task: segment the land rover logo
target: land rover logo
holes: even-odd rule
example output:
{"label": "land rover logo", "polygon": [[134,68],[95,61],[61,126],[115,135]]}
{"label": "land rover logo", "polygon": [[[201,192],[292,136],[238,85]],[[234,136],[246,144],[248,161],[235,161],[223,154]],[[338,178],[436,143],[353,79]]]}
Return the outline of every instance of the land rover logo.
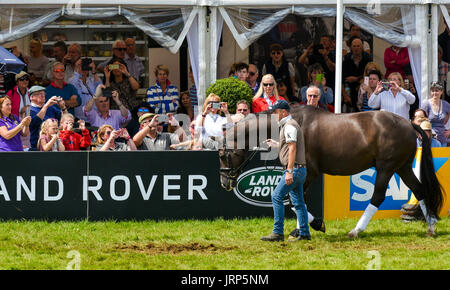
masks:
{"label": "land rover logo", "polygon": [[[233,190],[237,197],[243,201],[254,206],[267,207],[272,207],[271,195],[282,177],[283,171],[282,167],[271,167],[260,167],[252,169],[241,174],[237,180],[237,186]],[[286,206],[289,202],[288,195],[284,203]]]}

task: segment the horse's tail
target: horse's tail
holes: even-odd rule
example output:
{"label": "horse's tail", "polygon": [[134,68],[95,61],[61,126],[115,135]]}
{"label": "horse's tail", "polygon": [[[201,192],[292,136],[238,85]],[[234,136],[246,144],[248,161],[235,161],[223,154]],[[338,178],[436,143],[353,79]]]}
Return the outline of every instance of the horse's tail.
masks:
{"label": "horse's tail", "polygon": [[424,200],[429,214],[434,216],[439,219],[439,213],[443,205],[444,200],[443,189],[436,176],[433,163],[433,158],[431,148],[431,144],[430,140],[425,132],[417,125],[413,124],[414,129],[421,135],[422,141],[422,159],[420,167],[420,176],[424,191]]}

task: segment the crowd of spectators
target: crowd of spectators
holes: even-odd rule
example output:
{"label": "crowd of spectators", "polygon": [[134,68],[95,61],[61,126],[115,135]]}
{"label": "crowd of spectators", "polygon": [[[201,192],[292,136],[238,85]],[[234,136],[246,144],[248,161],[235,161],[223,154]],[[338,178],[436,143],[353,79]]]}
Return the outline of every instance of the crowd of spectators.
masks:
{"label": "crowd of spectators", "polygon": [[[96,66],[92,59],[82,57],[81,46],[75,43],[67,47],[63,41],[57,41],[53,47],[53,60],[47,59],[42,52],[42,43],[35,39],[30,42],[30,56],[24,56],[27,67],[15,76],[15,84],[0,101],[0,151],[68,151],[91,150],[97,151],[170,150],[217,150],[224,129],[250,114],[269,110],[276,101],[281,99],[289,102],[291,106],[306,105],[334,112],[335,100],[334,86],[336,57],[334,36],[323,35],[318,43],[311,43],[294,63],[287,61],[282,44],[275,43],[270,45],[267,61],[259,65],[240,62],[231,65],[229,76],[246,83],[252,91],[254,97],[250,103],[243,99],[236,103],[236,116],[230,114],[227,102],[221,101],[221,96],[211,94],[205,97],[203,103],[199,103],[192,68],[189,67],[190,88],[182,92],[169,80],[170,68],[163,64],[157,65],[153,72],[157,82],[147,88],[145,97],[138,96],[137,92],[142,86],[140,79],[146,69],[137,54],[134,39],[118,40],[112,44],[112,57]],[[448,121],[450,114],[450,104],[445,100],[450,67],[447,48],[447,38],[440,36],[439,57],[439,82],[432,83],[429,95],[420,103],[414,85],[409,61],[407,48],[393,46],[386,48],[384,55],[385,75],[381,70],[380,65],[374,62],[368,42],[362,38],[360,28],[352,24],[350,34],[346,37],[342,62],[342,81],[343,113],[378,110],[390,111],[417,124],[430,134],[433,146],[447,146],[449,135]],[[301,84],[296,81],[296,66],[306,67],[305,82]]]}

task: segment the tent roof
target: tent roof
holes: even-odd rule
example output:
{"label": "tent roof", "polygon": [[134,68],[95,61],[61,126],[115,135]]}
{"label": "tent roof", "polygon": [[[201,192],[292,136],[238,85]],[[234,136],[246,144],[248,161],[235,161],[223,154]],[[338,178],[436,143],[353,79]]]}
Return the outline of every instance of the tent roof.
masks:
{"label": "tent roof", "polygon": [[[112,6],[116,5],[139,6],[255,6],[259,7],[266,6],[278,6],[276,7],[295,5],[336,5],[339,0],[323,0],[319,1],[315,0],[241,0],[238,1],[234,0],[150,0],[114,0],[110,1],[100,0],[40,0],[38,5],[35,0],[15,0],[13,3],[9,0],[0,0],[0,5],[17,6],[26,5],[41,6],[52,5],[50,6],[63,5],[74,5],[78,4],[84,6]],[[372,4],[394,5],[431,4],[450,4],[450,0],[372,0],[368,2],[367,0],[343,0],[343,5],[357,5],[366,6]]]}

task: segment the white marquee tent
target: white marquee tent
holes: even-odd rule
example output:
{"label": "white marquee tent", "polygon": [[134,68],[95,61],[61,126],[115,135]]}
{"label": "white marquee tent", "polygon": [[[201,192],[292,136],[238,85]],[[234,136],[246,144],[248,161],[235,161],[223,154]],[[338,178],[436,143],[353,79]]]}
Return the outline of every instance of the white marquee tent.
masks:
{"label": "white marquee tent", "polygon": [[[113,1],[91,0],[40,0],[39,4],[31,0],[0,0],[0,45],[21,38],[42,28],[63,16],[75,19],[98,19],[121,15],[164,47],[173,53],[177,52],[186,37],[188,42],[191,62],[200,102],[204,96],[207,86],[216,80],[217,72],[217,55],[223,24],[227,25],[241,49],[245,49],[290,14],[310,16],[336,17],[336,59],[342,59],[343,20],[346,19],[379,38],[397,46],[408,47],[412,70],[419,96],[427,97],[430,82],[438,79],[437,47],[438,25],[442,14],[447,24],[450,20],[448,12],[450,0],[371,0],[367,1],[355,0],[263,0],[150,0]],[[336,62],[336,72],[335,97],[336,103],[341,103],[341,74],[342,62]],[[340,113],[340,106],[336,106],[336,112]]]}

